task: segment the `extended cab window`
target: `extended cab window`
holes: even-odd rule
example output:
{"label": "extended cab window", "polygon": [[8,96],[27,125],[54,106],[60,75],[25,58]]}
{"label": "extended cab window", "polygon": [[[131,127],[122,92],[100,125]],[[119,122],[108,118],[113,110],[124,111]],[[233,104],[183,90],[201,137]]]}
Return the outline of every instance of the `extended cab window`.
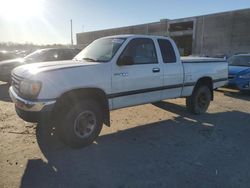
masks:
{"label": "extended cab window", "polygon": [[139,39],[132,39],[127,46],[121,56],[121,57],[125,56],[129,56],[132,57],[134,64],[147,64],[158,63],[154,42],[150,39],[144,38],[146,39],[143,38]]}
{"label": "extended cab window", "polygon": [[176,57],[174,49],[172,45],[169,40],[162,39],[158,39],[158,41],[160,48],[162,56],[164,63],[175,63],[176,61]]}

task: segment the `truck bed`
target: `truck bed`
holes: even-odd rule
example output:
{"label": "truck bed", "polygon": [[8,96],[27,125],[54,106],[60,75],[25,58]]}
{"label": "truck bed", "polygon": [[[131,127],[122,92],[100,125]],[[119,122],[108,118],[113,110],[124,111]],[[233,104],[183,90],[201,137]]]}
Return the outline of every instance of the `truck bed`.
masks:
{"label": "truck bed", "polygon": [[[219,58],[196,57],[194,57],[190,56],[188,57],[181,57],[181,59],[184,71],[184,85],[188,85],[186,84],[189,83],[195,82],[201,77],[208,77],[213,78],[213,88],[215,89],[224,85],[227,83],[228,73],[228,66],[226,60]],[[184,87],[182,92],[182,96],[188,96],[192,93],[193,89],[192,85],[189,87]]]}

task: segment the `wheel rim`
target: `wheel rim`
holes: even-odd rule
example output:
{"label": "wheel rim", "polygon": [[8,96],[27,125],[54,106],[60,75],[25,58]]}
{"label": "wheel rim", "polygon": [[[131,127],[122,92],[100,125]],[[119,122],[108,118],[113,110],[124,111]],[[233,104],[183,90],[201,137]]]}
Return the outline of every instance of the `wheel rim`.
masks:
{"label": "wheel rim", "polygon": [[84,111],[79,114],[75,120],[74,125],[74,131],[77,136],[81,138],[86,138],[90,136],[93,132],[95,127],[96,127],[96,117],[94,113],[90,111]]}
{"label": "wheel rim", "polygon": [[204,109],[207,108],[208,102],[209,102],[209,98],[206,94],[206,93],[203,92],[199,94],[201,95],[198,96],[198,105],[200,109]]}

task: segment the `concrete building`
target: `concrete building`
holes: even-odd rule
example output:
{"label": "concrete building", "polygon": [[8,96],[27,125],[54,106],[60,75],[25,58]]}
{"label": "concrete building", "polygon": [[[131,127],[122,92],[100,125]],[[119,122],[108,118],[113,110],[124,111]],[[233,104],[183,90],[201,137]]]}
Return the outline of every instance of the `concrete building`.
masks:
{"label": "concrete building", "polygon": [[250,52],[250,9],[245,9],[233,11],[185,18],[172,20],[164,19],[157,22],[111,29],[90,32],[76,33],[77,45],[86,46],[94,40],[101,37],[106,36],[122,34],[144,34],[163,35],[172,37],[175,41],[182,55],[205,55],[209,56],[224,55],[231,55],[237,53],[241,53]]}

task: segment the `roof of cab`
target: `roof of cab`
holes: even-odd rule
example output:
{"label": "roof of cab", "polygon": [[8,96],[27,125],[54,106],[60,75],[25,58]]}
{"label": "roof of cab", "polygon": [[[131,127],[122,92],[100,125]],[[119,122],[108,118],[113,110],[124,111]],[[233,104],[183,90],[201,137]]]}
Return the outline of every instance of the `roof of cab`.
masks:
{"label": "roof of cab", "polygon": [[104,37],[101,38],[157,38],[155,39],[162,38],[169,39],[169,37],[157,35],[150,35],[134,34],[126,34],[122,35],[116,35]]}

